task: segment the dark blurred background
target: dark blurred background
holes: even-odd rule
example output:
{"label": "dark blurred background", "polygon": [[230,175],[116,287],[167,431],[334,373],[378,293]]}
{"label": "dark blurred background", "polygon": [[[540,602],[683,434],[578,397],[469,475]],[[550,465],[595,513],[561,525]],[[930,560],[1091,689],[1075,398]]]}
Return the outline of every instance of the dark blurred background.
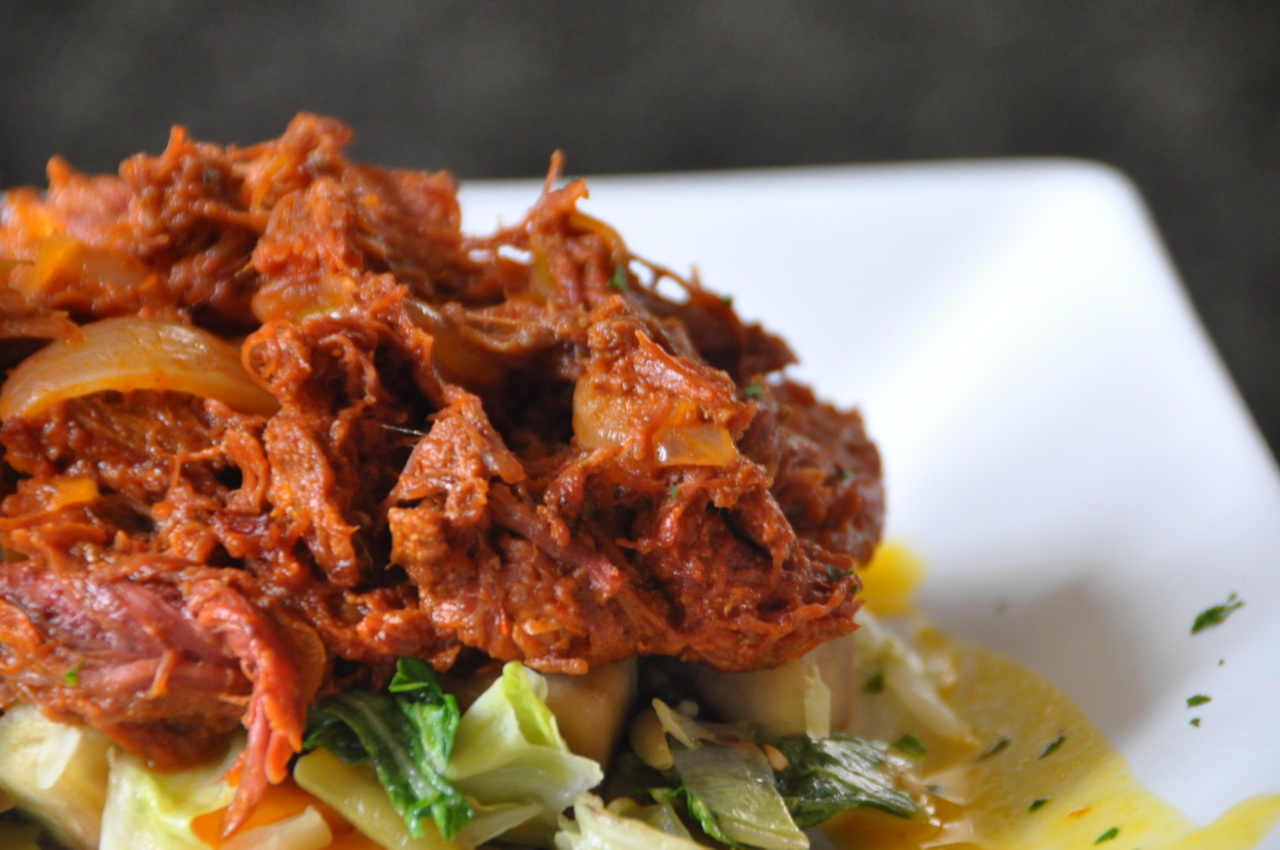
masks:
{"label": "dark blurred background", "polygon": [[1127,172],[1143,191],[1200,314],[1273,449],[1280,443],[1280,98],[1280,2],[1105,1],[883,2],[748,0],[537,0],[533,2],[144,2],[140,0],[33,3],[0,2],[0,185],[42,183],[45,159],[57,151],[85,171],[110,170],[130,152],[162,150],[171,124],[184,123],[199,139],[247,144],[277,135],[299,108],[335,114],[357,128],[356,157],[382,164],[451,170],[461,178],[541,176],[555,147],[568,152],[570,172],[591,174],[969,157],[1065,155],[1099,159]]}

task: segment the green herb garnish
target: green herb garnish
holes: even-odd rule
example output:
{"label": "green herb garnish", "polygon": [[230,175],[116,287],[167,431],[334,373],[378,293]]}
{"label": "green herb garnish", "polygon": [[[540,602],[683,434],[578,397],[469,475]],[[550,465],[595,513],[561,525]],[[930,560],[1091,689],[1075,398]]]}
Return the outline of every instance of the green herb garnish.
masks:
{"label": "green herb garnish", "polygon": [[1193,707],[1202,705],[1212,701],[1211,697],[1203,694],[1199,694],[1189,697],[1186,701],[1187,707]]}
{"label": "green herb garnish", "polygon": [[1002,737],[976,758],[976,761],[984,761],[994,756],[1003,750],[1011,743],[1011,739],[1007,737]]}
{"label": "green herb garnish", "polygon": [[826,575],[831,582],[838,582],[843,580],[854,572],[851,570],[841,570],[830,564],[825,564],[824,568]]}
{"label": "green herb garnish", "polygon": [[1100,844],[1113,839],[1117,837],[1120,831],[1118,827],[1112,827],[1102,834],[1095,840],[1094,844]]}
{"label": "green herb garnish", "polygon": [[1194,717],[1189,721],[1190,725],[1194,727],[1199,728],[1201,724],[1201,717]]}
{"label": "green herb garnish", "polygon": [[621,292],[627,292],[629,287],[627,270],[625,265],[620,264],[616,266],[613,275],[607,284],[608,288]]}
{"label": "green herb garnish", "polygon": [[883,671],[877,671],[864,683],[863,690],[867,693],[876,694],[884,692],[884,678]]}
{"label": "green herb garnish", "polygon": [[79,683],[79,676],[84,666],[84,661],[80,660],[76,665],[64,672],[63,677],[65,685],[69,687],[76,687]]}
{"label": "green herb garnish", "polygon": [[759,398],[764,393],[764,387],[762,383],[759,379],[754,379],[742,389],[742,394],[745,398],[752,399]]}
{"label": "green herb garnish", "polygon": [[1050,801],[1051,798],[1037,798],[1031,802],[1028,808],[1028,812],[1036,812]]}
{"label": "green herb garnish", "polygon": [[1050,742],[1043,750],[1038,757],[1042,759],[1050,755],[1058,750],[1066,740],[1066,734],[1059,734],[1059,736]]}
{"label": "green herb garnish", "polygon": [[892,744],[894,748],[911,757],[922,758],[927,755],[927,749],[923,742],[915,735],[911,733],[906,733]]}
{"label": "green herb garnish", "polygon": [[1233,591],[1224,603],[1213,606],[1201,612],[1195,619],[1191,627],[1191,634],[1195,634],[1204,629],[1219,625],[1225,621],[1229,615],[1245,605],[1244,601],[1239,599]]}

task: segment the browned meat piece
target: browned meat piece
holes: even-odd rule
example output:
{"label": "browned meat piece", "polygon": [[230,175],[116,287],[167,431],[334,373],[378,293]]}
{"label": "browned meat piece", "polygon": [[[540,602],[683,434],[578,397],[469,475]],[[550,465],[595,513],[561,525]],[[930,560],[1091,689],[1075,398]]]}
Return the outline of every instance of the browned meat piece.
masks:
{"label": "browned meat piece", "polygon": [[[808,389],[771,376],[793,359],[784,342],[738,318],[727,301],[631,256],[616,232],[577,210],[582,184],[557,185],[559,164],[525,221],[486,237],[464,236],[452,178],[352,164],[342,153],[350,131],[332,120],[302,114],[279,140],[240,150],[195,142],[176,129],[162,155],[130,158],[116,176],[86,177],[55,159],[48,192],[12,190],[0,210],[0,330],[10,364],[30,354],[34,339],[76,339],[81,325],[116,315],[202,328],[238,345],[246,374],[279,404],[248,412],[196,391],[161,351],[144,355],[157,375],[144,391],[125,379],[78,391],[58,380],[5,386],[5,497],[0,505],[0,702],[34,701],[55,717],[90,722],[129,748],[170,764],[206,756],[237,725],[250,730],[236,812],[242,817],[297,749],[308,702],[340,686],[381,684],[400,655],[424,658],[441,669],[516,658],[542,670],[577,672],[634,655],[668,655],[738,671],[777,664],[854,628],[856,563],[868,560],[879,536],[883,509],[879,460],[857,414],[822,405]],[[658,294],[663,278],[686,288],[681,300]],[[71,387],[75,363],[55,369]]]}

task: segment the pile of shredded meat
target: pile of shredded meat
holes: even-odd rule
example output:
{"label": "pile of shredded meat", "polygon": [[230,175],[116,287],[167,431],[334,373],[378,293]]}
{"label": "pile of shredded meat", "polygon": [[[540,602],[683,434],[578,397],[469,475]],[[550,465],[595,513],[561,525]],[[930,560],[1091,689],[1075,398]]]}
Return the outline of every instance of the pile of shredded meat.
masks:
{"label": "pile of shredded meat", "polygon": [[561,180],[559,160],[525,220],[485,237],[463,235],[454,181],[448,174],[379,169],[344,157],[349,130],[335,120],[302,114],[279,139],[243,149],[197,142],[177,128],[162,155],[130,157],[115,176],[87,176],[54,158],[47,190],[11,189],[0,204],[0,364],[10,370],[0,398],[4,501],[0,505],[0,706],[30,701],[58,720],[88,723],[164,768],[210,757],[238,727],[249,730],[236,806],[241,817],[300,748],[308,704],[339,687],[382,685],[400,655],[423,658],[442,671],[516,658],[539,670],[575,673],[635,655],[667,655],[737,671],[776,665],[854,628],[856,564],[867,560],[880,534],[883,508],[879,459],[856,412],[840,412],[776,373],[793,358],[783,341],[738,318],[728,301],[632,255],[613,229],[576,208],[585,185]]}

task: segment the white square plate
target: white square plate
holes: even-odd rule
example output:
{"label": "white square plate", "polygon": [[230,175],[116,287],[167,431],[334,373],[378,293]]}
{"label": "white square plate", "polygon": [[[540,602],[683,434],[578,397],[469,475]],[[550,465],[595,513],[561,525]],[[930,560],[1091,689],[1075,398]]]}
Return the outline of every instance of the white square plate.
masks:
{"label": "white square plate", "polygon": [[[1121,175],[1095,164],[1062,159],[601,178],[590,181],[589,211],[616,226],[635,253],[683,273],[696,265],[704,286],[733,296],[738,311],[786,337],[802,360],[794,374],[837,403],[860,406],[885,458],[889,536],[911,544],[931,565],[920,606],[954,635],[1005,651],[1044,674],[1078,701],[1150,788],[1203,825],[1249,795],[1280,790],[1280,475],[1196,319],[1136,192]],[[489,232],[500,218],[513,223],[537,196],[540,183],[466,185],[462,194],[468,232]],[[1193,618],[1234,591],[1246,602],[1225,624],[1191,636]],[[1201,692],[1214,700],[1191,711],[1185,700]],[[1262,845],[1280,849],[1280,834]]]}

